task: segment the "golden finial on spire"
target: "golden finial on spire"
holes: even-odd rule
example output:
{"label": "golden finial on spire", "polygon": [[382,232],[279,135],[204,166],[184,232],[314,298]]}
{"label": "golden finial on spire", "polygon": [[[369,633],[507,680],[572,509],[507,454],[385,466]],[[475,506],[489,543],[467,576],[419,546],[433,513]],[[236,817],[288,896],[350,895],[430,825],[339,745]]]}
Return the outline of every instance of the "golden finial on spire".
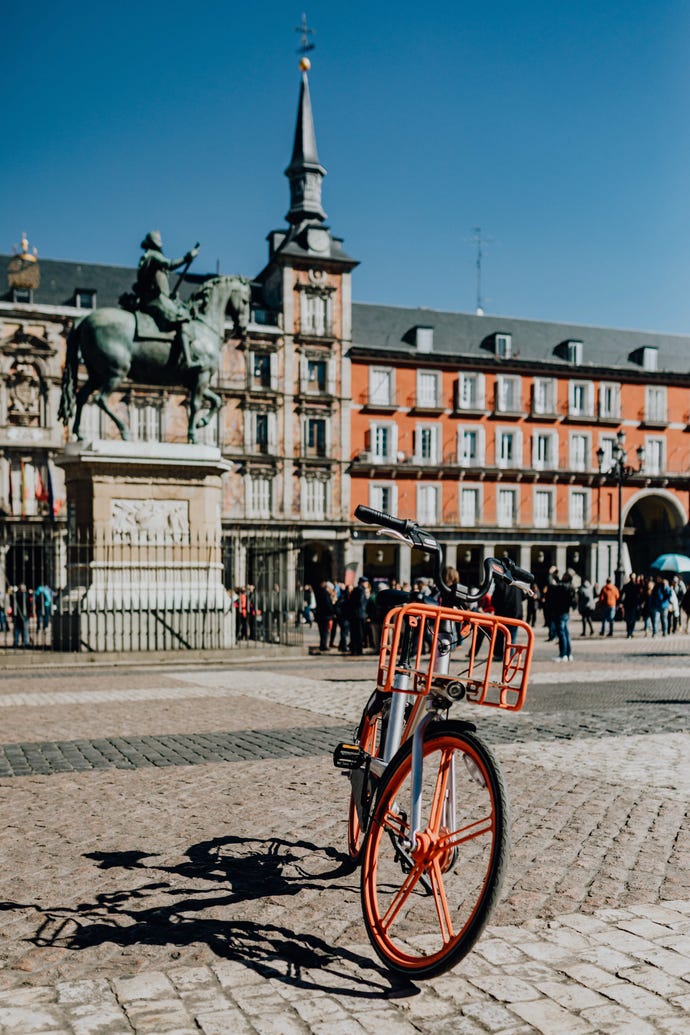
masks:
{"label": "golden finial on spire", "polygon": [[301,44],[297,51],[301,56],[299,66],[302,71],[308,71],[311,67],[311,62],[306,54],[315,48],[315,44],[310,41],[310,36],[314,36],[315,32],[312,28],[308,27],[306,14],[303,12],[300,26],[294,30],[301,33]]}

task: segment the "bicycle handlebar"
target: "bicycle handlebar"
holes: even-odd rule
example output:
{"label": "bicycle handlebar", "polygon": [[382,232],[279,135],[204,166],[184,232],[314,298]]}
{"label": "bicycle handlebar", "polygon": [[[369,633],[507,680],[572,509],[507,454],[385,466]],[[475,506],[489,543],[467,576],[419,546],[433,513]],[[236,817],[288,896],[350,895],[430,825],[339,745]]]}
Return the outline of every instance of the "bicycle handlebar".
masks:
{"label": "bicycle handlebar", "polygon": [[431,533],[421,528],[412,520],[399,518],[381,511],[358,504],[353,515],[364,523],[378,525],[381,530],[388,529],[391,535],[407,543],[412,547],[417,547],[431,553],[435,560],[434,579],[440,587],[443,602],[452,606],[462,602],[475,602],[481,600],[488,592],[493,581],[498,578],[510,585],[515,585],[528,595],[537,596],[534,587],[535,577],[531,572],[521,568],[510,559],[484,558],[484,578],[479,588],[473,592],[470,588],[458,583],[449,587],[442,578],[442,564],[443,554],[442,547]]}

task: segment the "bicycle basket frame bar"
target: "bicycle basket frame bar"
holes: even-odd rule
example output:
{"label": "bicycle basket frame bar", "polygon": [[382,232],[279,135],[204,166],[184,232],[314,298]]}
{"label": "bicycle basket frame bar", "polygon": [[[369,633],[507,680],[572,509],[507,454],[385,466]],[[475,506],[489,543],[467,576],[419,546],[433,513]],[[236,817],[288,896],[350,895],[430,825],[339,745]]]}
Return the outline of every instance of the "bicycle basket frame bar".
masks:
{"label": "bicycle basket frame bar", "polygon": [[[397,684],[401,676],[406,678],[403,693],[423,698],[431,694],[443,696],[450,684],[460,684],[463,691],[454,690],[455,695],[464,696],[470,702],[518,712],[524,703],[534,645],[534,633],[531,627],[521,620],[412,602],[395,609],[386,617],[382,631],[377,686],[384,693],[401,691]],[[461,670],[454,675],[439,672],[435,664],[437,648],[445,625],[452,624],[458,631],[464,645],[470,643],[469,657],[462,657]],[[409,655],[402,646],[410,628],[418,633],[413,655]],[[502,659],[493,658],[500,635],[503,642]],[[487,658],[479,657],[478,648],[485,641],[487,645]],[[431,646],[431,654],[424,654],[425,631]],[[513,629],[517,630],[518,639],[513,643],[511,635]]]}

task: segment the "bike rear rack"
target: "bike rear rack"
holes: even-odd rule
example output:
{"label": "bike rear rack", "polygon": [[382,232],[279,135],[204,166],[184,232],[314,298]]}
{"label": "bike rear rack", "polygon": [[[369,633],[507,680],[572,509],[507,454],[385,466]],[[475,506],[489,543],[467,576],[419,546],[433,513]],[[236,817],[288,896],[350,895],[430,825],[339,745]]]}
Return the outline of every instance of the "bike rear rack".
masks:
{"label": "bike rear rack", "polygon": [[[396,692],[395,676],[407,676],[405,693],[421,696],[435,693],[450,699],[465,698],[468,702],[517,712],[524,703],[534,644],[534,632],[528,624],[520,620],[484,613],[416,603],[410,603],[394,609],[387,614],[382,630],[377,685],[382,692]],[[450,629],[451,666],[448,675],[440,675],[434,671],[434,658]],[[402,657],[402,643],[409,639],[402,634],[410,632],[412,645],[407,663]],[[512,643],[513,629],[516,637]]]}

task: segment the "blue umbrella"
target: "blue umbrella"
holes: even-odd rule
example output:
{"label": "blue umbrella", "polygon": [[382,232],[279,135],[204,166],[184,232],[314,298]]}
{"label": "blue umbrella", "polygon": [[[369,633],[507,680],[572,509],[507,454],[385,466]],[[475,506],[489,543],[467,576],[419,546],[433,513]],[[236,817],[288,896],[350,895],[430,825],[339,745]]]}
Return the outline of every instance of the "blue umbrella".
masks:
{"label": "blue umbrella", "polygon": [[651,567],[659,571],[679,573],[685,573],[690,572],[690,557],[681,554],[671,553],[661,555],[652,563]]}

